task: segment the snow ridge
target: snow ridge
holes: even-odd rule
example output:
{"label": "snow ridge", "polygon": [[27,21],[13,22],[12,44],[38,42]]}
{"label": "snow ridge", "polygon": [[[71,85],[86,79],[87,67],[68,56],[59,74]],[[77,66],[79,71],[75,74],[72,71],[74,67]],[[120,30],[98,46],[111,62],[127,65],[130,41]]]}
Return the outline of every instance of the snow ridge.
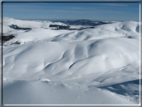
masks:
{"label": "snow ridge", "polygon": [[[5,42],[3,48],[3,56],[4,86],[4,103],[8,104],[15,103],[19,104],[23,103],[28,104],[46,104],[104,104],[138,104],[138,100],[139,93],[134,94],[133,90],[134,91],[138,91],[138,84],[132,81],[139,79],[139,23],[133,21],[119,22],[115,22],[111,24],[99,25],[92,29],[74,30],[54,30],[48,27],[49,25],[54,23],[49,21],[44,22],[28,21],[18,20],[10,18],[4,18],[4,34],[7,35],[14,34],[15,38]],[[33,28],[29,31],[9,29],[10,24],[14,24],[20,27],[28,27]],[[131,90],[127,90],[127,94],[123,94],[118,92],[117,90],[115,94],[115,85],[119,86],[122,91],[126,91],[126,87],[122,84],[128,81],[127,85]],[[40,96],[37,99],[31,95]],[[14,44],[17,40],[20,44]],[[38,90],[40,90],[41,94],[37,94]],[[18,87],[19,87],[21,91],[17,91]],[[128,85],[132,83],[130,81],[135,85]],[[63,24],[61,23],[55,23],[58,24]],[[129,91],[132,93],[130,95]],[[16,99],[11,99],[14,97]]]}

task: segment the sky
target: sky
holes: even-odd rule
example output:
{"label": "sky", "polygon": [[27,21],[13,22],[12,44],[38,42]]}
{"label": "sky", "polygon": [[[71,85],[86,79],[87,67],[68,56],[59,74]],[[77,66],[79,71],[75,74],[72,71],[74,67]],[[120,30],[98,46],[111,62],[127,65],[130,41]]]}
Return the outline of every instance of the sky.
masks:
{"label": "sky", "polygon": [[19,19],[37,19],[56,20],[67,20],[86,19],[100,21],[127,21],[131,20],[135,21],[139,21],[139,3],[3,3],[3,17],[9,17]]}

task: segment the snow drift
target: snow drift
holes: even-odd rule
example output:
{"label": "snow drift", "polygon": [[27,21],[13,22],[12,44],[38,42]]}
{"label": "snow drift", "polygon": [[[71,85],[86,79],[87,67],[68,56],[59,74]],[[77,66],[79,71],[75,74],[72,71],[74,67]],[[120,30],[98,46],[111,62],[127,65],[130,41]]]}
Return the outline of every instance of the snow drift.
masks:
{"label": "snow drift", "polygon": [[[93,29],[75,30],[76,31],[64,30],[53,30],[48,28],[51,22],[42,22],[26,21],[28,22],[12,19],[5,18],[4,23],[4,32],[7,34],[16,34],[16,37],[4,43],[3,50],[3,62],[4,84],[4,103],[9,104],[65,104],[130,104],[139,103],[138,98],[139,93],[133,95],[133,96],[115,93],[110,90],[102,88],[101,87],[113,86],[113,85],[131,81],[139,79],[139,26],[138,22],[131,21],[123,22],[119,22],[97,26]],[[27,32],[23,31],[16,31],[7,27],[11,24],[15,24],[22,27],[28,27],[35,28]],[[11,44],[17,41],[21,43],[19,44],[21,45]],[[40,97],[38,98],[32,97],[32,95]],[[39,90],[41,94],[37,93]],[[138,84],[136,86],[138,90]],[[14,97],[16,99],[11,99]],[[41,100],[40,98],[45,99]]]}

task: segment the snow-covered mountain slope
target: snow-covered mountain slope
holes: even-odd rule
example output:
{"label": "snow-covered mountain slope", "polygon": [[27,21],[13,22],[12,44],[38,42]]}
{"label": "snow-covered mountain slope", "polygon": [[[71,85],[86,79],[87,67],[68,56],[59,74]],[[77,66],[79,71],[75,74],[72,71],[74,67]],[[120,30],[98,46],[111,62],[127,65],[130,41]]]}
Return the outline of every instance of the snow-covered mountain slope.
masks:
{"label": "snow-covered mountain slope", "polygon": [[21,20],[14,19],[12,18],[4,17],[3,20],[4,26],[10,25],[14,24],[19,26],[20,27],[24,27],[37,28],[49,28],[49,25],[52,24],[64,25],[66,25],[60,22],[56,22],[46,21],[35,21]]}
{"label": "snow-covered mountain slope", "polygon": [[14,25],[16,25],[20,27],[27,28],[27,27],[30,28],[34,29],[38,28],[42,28],[47,29],[49,28],[50,24],[65,25],[65,24],[58,22],[44,21],[35,21],[21,20],[14,19],[12,18],[4,17],[3,20],[3,33],[7,35],[10,34],[18,35],[16,34],[20,33],[20,34],[25,32],[26,31],[18,30],[18,31],[9,27],[9,26],[13,24]]}
{"label": "snow-covered mountain slope", "polygon": [[[103,39],[112,38],[118,38],[122,37],[131,38],[139,38],[139,33],[138,35],[139,29],[138,22],[130,21],[126,22],[119,22],[111,24],[107,24],[95,27],[94,29],[88,29],[71,31],[69,30],[55,30],[39,28],[31,30],[31,31],[26,32],[20,31],[22,32],[16,32],[18,33],[14,35],[18,36],[16,38],[9,41],[5,44],[10,44],[15,42],[16,41],[20,42],[22,44],[28,42],[32,42],[44,40],[57,42],[61,41],[68,42],[78,41],[93,40]],[[132,25],[134,26],[131,26]]]}
{"label": "snow-covered mountain slope", "polygon": [[[30,69],[30,73],[35,73],[39,76],[40,75],[36,73],[39,73],[43,72],[43,75],[48,74],[49,78],[51,78],[51,76],[56,76],[56,75],[62,78],[62,75],[68,78],[68,76],[82,76],[86,75],[102,73],[118,68],[125,66],[132,63],[138,63],[139,59],[139,52],[138,41],[134,39],[130,39],[129,41],[125,38],[117,38],[119,39],[94,40],[90,41],[69,43],[65,42],[59,43],[61,42],[47,42],[31,43],[23,45],[17,46],[4,46],[4,67],[5,75],[9,74],[6,76],[8,79],[8,76],[15,78],[20,75],[20,78],[25,78],[24,75],[27,76],[31,76],[27,73]],[[60,76],[56,74],[61,74]],[[54,78],[52,79],[56,79],[58,78]],[[11,74],[10,76],[9,73]]]}
{"label": "snow-covered mountain slope", "polygon": [[[72,31],[68,30],[58,30],[46,29],[40,26],[31,30],[27,32],[17,32],[16,37],[4,43],[3,50],[3,63],[4,85],[4,103],[7,104],[62,104],[139,104],[139,84],[130,85],[134,80],[139,81],[139,59],[139,30],[138,22],[130,21],[126,22],[118,22],[111,24],[107,24],[98,26],[93,29],[76,30]],[[119,92],[115,90],[116,86],[120,87]],[[11,44],[17,41],[21,44]],[[126,87],[122,84],[127,82]],[[27,28],[29,25],[24,24]],[[128,90],[125,89],[129,86]],[[134,93],[135,90],[138,93]],[[126,94],[123,92],[126,91]],[[22,20],[21,23],[22,26]]]}
{"label": "snow-covered mountain slope", "polygon": [[69,41],[67,42],[74,41],[79,41],[90,40],[101,39],[123,37],[133,38],[137,38],[140,36],[138,35],[139,29],[138,22],[129,21],[127,22],[118,22],[116,23],[103,25],[97,26],[93,29],[87,29],[79,31],[74,32],[70,32],[66,34],[62,34],[52,38],[52,39],[49,40],[56,41]]}

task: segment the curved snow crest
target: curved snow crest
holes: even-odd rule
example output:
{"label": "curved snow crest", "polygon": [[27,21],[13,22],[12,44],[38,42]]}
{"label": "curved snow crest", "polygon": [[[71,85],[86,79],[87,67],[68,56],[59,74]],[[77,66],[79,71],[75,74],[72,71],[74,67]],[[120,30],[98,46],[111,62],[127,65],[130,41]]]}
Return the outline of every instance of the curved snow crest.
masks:
{"label": "curved snow crest", "polygon": [[42,27],[44,23],[48,26],[46,27],[49,27],[49,25],[51,22],[50,21],[46,22],[34,21],[23,20],[19,20],[11,18],[4,17],[3,20],[4,26],[8,26],[13,24],[18,26],[21,27],[27,27],[34,28],[38,28]]}
{"label": "curved snow crest", "polygon": [[[98,26],[93,29],[87,29],[78,31],[60,30],[56,30],[39,28],[33,29],[27,32],[17,32],[17,36],[13,39],[5,43],[4,50],[4,69],[6,70],[5,75],[10,76],[17,75],[17,79],[25,74],[27,77],[27,72],[31,70],[31,75],[39,72],[43,72],[43,74],[47,74],[49,76],[57,77],[61,78],[62,81],[64,76],[65,78],[71,75],[71,78],[78,75],[82,76],[86,75],[90,75],[102,72],[103,73],[109,71],[113,69],[117,69],[132,63],[138,63],[139,57],[138,53],[139,51],[139,39],[138,22],[130,21],[125,22],[118,22],[111,24],[102,25]],[[21,42],[19,43],[25,45],[8,45],[16,42]],[[18,20],[6,18],[4,19],[10,22]],[[18,72],[20,67],[22,68],[21,73]],[[20,66],[14,66],[18,64]],[[12,73],[11,75],[11,71],[13,71]],[[62,67],[60,66],[65,65]]]}
{"label": "curved snow crest", "polygon": [[126,22],[118,22],[111,24],[102,25],[98,26],[93,29],[88,29],[77,31],[79,30],[74,31],[66,30],[58,30],[46,29],[40,28],[34,29],[30,31],[26,32],[17,32],[17,37],[5,43],[5,45],[7,45],[15,42],[16,41],[20,42],[22,44],[30,42],[35,42],[45,40],[51,42],[68,42],[81,41],[92,40],[105,39],[114,38],[118,38],[122,37],[132,39],[138,39],[139,37],[139,23],[137,22],[132,21],[128,21]]}
{"label": "curved snow crest", "polygon": [[30,31],[26,32],[18,32],[18,33],[14,39],[10,39],[12,40],[6,42],[6,43],[3,44],[5,45],[9,45],[16,42],[17,41],[21,43],[19,44],[23,44],[31,42],[36,42],[45,41],[46,39],[46,41],[51,38],[56,36],[57,35],[63,34],[68,32],[70,31],[63,30],[59,30],[55,31],[50,29],[46,29],[38,28],[36,29],[34,29]]}
{"label": "curved snow crest", "polygon": [[52,24],[64,25],[66,25],[60,22],[56,22],[46,21],[35,21],[21,20],[16,19],[12,18],[4,17],[3,20],[3,22],[5,26],[12,25],[12,24],[16,25],[20,27],[24,27],[37,28],[49,28],[49,25]]}
{"label": "curved snow crest", "polygon": [[65,24],[58,22],[44,21],[35,21],[21,20],[16,19],[12,18],[4,17],[3,20],[3,33],[5,33],[7,35],[12,34],[17,35],[21,35],[19,34],[26,32],[22,30],[18,30],[18,31],[9,27],[9,26],[13,24],[13,25],[17,25],[18,27],[27,28],[37,29],[41,28],[45,29],[49,29],[50,24],[65,25]]}
{"label": "curved snow crest", "polygon": [[137,22],[132,21],[128,21],[126,22],[117,22],[112,24],[108,24],[97,26],[93,29],[87,29],[80,31],[71,32],[66,34],[62,34],[52,38],[50,40],[55,42],[56,41],[62,41],[66,42],[67,40],[67,42],[87,40],[103,39],[110,38],[117,38],[121,37],[132,38],[139,38],[139,23]]}
{"label": "curved snow crest", "polygon": [[[75,77],[96,74],[104,73],[110,71],[114,69],[117,69],[122,67],[133,63],[138,64],[139,58],[138,52],[139,48],[138,40],[134,39],[119,38],[119,39],[94,40],[90,41],[78,42],[71,43],[65,42],[49,42],[31,43],[19,46],[8,46],[4,47],[4,69],[5,73],[4,73],[7,78],[28,78],[31,76],[28,72],[33,75],[33,74],[36,75],[32,78],[38,78],[39,74],[44,77],[49,77],[49,79],[54,80],[63,80],[66,78],[70,79]],[[134,73],[132,77],[138,75],[136,72],[132,72]]]}
{"label": "curved snow crest", "polygon": [[[17,36],[9,41],[5,42],[5,46],[3,46],[3,59],[4,93],[4,102],[9,104],[14,103],[37,103],[60,103],[64,104],[75,103],[102,103],[114,103],[119,104],[121,103],[125,104],[138,103],[138,95],[139,97],[138,88],[138,84],[129,86],[127,92],[130,90],[130,95],[126,95],[127,93],[122,93],[123,95],[115,93],[121,91],[125,92],[126,88],[122,83],[140,79],[139,78],[139,38],[138,23],[136,22],[130,21],[128,22],[120,22],[98,26],[93,29],[86,29],[78,31],[60,30],[45,29],[40,26],[31,30],[26,32],[22,30],[18,31],[5,26],[5,32],[8,34],[14,34]],[[19,42],[23,45],[9,45],[16,42]],[[120,86],[119,90],[114,86]],[[33,98],[33,95],[38,96]],[[114,102],[113,101],[109,99],[114,99]],[[39,94],[39,91],[43,93]],[[106,95],[105,99],[103,96]],[[91,98],[92,100],[88,99]]]}
{"label": "curved snow crest", "polygon": [[[94,74],[103,73],[110,70],[117,69],[132,63],[138,63],[139,57],[138,53],[139,51],[139,41],[138,22],[130,21],[126,22],[118,22],[111,24],[102,25],[97,27],[93,29],[87,29],[79,31],[60,30],[56,30],[39,28],[33,29],[27,32],[18,32],[15,38],[5,43],[4,50],[4,62],[5,76],[13,78],[13,76],[17,78],[22,78],[20,77],[26,78],[22,75],[29,77],[27,72],[32,71],[29,73],[33,74],[41,72],[45,75],[52,77],[60,78],[60,80],[65,80],[62,78],[68,78],[68,76],[72,78],[80,76],[90,75]],[[10,44],[18,42],[25,45],[8,45]],[[20,66],[14,66],[18,64]],[[13,18],[9,20],[14,20]],[[136,73],[135,76],[139,74]]]}

